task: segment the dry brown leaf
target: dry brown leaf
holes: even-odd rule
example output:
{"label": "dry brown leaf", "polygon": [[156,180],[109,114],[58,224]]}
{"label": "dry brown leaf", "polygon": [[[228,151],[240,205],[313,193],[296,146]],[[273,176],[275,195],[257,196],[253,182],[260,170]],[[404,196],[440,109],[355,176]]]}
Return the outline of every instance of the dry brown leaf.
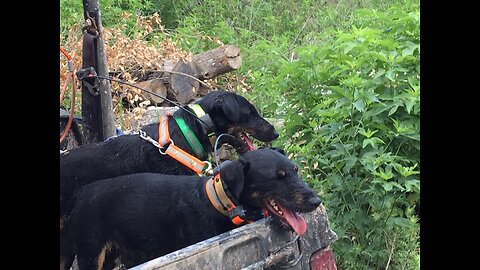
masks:
{"label": "dry brown leaf", "polygon": [[[173,38],[162,25],[160,15],[156,13],[151,16],[137,17],[137,25],[143,30],[131,38],[124,34],[124,27],[112,28],[104,28],[103,36],[105,43],[106,54],[109,72],[117,79],[135,83],[153,71],[162,70],[162,64],[166,61],[176,62],[181,59],[191,62],[192,54],[181,49],[183,43],[189,44],[188,39],[177,35]],[[116,121],[127,131],[137,127],[132,126],[134,119],[139,119],[146,113],[146,107],[150,105],[150,101],[145,99],[143,91],[115,82],[111,83],[113,107]],[[66,39],[60,36],[61,44],[73,58],[75,71],[81,68],[82,62],[82,22],[80,22],[70,30]],[[247,76],[239,77],[232,73],[226,73],[220,86],[216,78],[204,82],[215,88],[221,87],[227,90],[251,91],[251,87],[246,82]],[[61,88],[68,74],[66,58],[60,53],[60,86]],[[144,36],[153,34],[163,39],[156,46],[147,42]],[[220,45],[225,45],[216,37],[210,37],[199,32],[195,34],[202,40],[209,40]],[[81,83],[76,80],[77,98],[81,101]],[[130,18],[133,14],[125,12],[120,15],[124,20]],[[121,104],[126,101],[135,108],[126,107]],[[77,102],[76,110],[81,112],[81,105]],[[67,92],[66,97],[71,96]]]}

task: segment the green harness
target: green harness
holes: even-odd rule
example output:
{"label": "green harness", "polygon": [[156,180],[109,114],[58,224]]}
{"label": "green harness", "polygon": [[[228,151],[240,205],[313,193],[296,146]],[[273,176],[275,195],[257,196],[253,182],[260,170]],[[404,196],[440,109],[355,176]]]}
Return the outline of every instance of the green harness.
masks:
{"label": "green harness", "polygon": [[205,150],[203,146],[195,134],[186,124],[183,118],[174,118],[180,129],[196,156],[201,159],[205,159],[209,157]]}

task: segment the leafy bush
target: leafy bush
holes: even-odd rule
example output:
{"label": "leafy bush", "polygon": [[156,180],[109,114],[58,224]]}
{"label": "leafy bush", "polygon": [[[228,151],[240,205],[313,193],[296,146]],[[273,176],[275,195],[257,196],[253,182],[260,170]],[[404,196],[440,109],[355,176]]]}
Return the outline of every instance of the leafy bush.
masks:
{"label": "leafy bush", "polygon": [[217,45],[201,36],[212,35],[229,44],[241,46],[244,63],[239,74],[249,74],[249,82],[255,91],[243,94],[255,102],[265,116],[285,119],[282,135],[276,144],[281,144],[303,167],[302,173],[308,183],[316,189],[324,199],[333,228],[340,238],[333,246],[340,269],[419,269],[419,227],[414,209],[419,200],[420,187],[419,132],[420,102],[419,71],[419,1],[339,1],[334,6],[321,1],[249,2],[241,8],[233,3],[229,10],[220,2],[204,1],[205,5],[194,8],[194,12],[184,18],[177,29],[187,50],[198,52]]}
{"label": "leafy bush", "polygon": [[339,31],[325,43],[303,47],[298,50],[298,59],[281,67],[277,76],[269,83],[283,90],[285,106],[281,109],[286,116],[283,138],[289,138],[285,148],[295,159],[304,164],[303,171],[307,181],[319,191],[327,207],[333,228],[340,238],[334,245],[340,269],[383,269],[389,265],[394,269],[407,269],[418,268],[418,238],[419,228],[413,208],[419,200],[420,187],[419,174],[420,107],[419,64],[419,12],[418,3],[410,3],[401,7],[395,6],[384,12],[373,10],[360,10],[351,31]]}

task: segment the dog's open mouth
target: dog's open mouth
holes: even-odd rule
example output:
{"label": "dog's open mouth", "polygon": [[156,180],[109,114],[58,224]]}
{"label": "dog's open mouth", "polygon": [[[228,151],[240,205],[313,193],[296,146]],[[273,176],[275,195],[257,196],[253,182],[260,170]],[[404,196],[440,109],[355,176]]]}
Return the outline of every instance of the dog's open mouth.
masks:
{"label": "dog's open mouth", "polygon": [[238,133],[237,136],[238,137],[244,142],[247,147],[249,151],[252,151],[257,149],[254,145],[252,141],[248,136],[246,132],[241,131],[241,132]]}
{"label": "dog's open mouth", "polygon": [[301,215],[282,206],[275,201],[271,199],[266,203],[267,207],[270,211],[271,212],[276,215],[279,216],[282,221],[287,224],[299,235],[303,235],[306,231],[307,226],[305,221],[303,217]]}

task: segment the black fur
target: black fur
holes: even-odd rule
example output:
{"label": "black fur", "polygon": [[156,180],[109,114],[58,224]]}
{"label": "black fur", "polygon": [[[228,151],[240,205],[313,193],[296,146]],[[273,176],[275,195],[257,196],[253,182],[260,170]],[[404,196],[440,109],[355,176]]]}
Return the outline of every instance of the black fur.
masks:
{"label": "black fur", "polygon": [[[73,193],[75,189],[86,184],[103,179],[134,173],[150,172],[177,175],[194,175],[194,172],[168,156],[160,154],[157,147],[136,135],[125,135],[103,142],[83,145],[60,156],[60,231],[61,261],[73,261],[73,254],[68,254],[70,249],[68,241],[65,237],[70,234],[65,231],[68,227],[68,218],[73,205]],[[211,118],[217,135],[228,132],[236,136],[239,131],[245,131],[257,139],[266,142],[276,139],[279,134],[271,124],[261,117],[255,107],[243,97],[230,92],[220,91],[214,91],[202,98],[198,103]],[[179,109],[172,116],[181,117],[197,136],[207,152],[212,152],[212,147],[207,136],[203,131],[201,123],[193,116],[183,110]],[[174,119],[170,117],[169,122],[170,136],[176,145],[193,155],[194,154],[177,125]],[[158,122],[141,128],[154,140],[158,140]],[[233,140],[229,139],[229,143],[241,148],[241,152],[247,151],[241,140]],[[64,266],[69,269],[70,265],[68,263]]]}
{"label": "black fur", "polygon": [[[132,266],[206,239],[234,228],[230,220],[221,214],[210,204],[205,191],[205,183],[208,177],[188,176],[177,176],[148,173],[141,173],[103,180],[81,187],[75,195],[75,204],[71,217],[77,254],[80,270],[97,269],[99,255],[107,245],[122,255],[135,254],[136,258]],[[292,211],[301,212],[313,211],[320,203],[318,195],[306,185],[296,172],[295,165],[285,156],[273,149],[261,149],[243,154],[239,159],[228,163],[220,170],[221,178],[228,186],[230,190],[239,200],[242,205],[264,208],[268,200],[274,199]],[[133,260],[127,257],[127,261]]]}

